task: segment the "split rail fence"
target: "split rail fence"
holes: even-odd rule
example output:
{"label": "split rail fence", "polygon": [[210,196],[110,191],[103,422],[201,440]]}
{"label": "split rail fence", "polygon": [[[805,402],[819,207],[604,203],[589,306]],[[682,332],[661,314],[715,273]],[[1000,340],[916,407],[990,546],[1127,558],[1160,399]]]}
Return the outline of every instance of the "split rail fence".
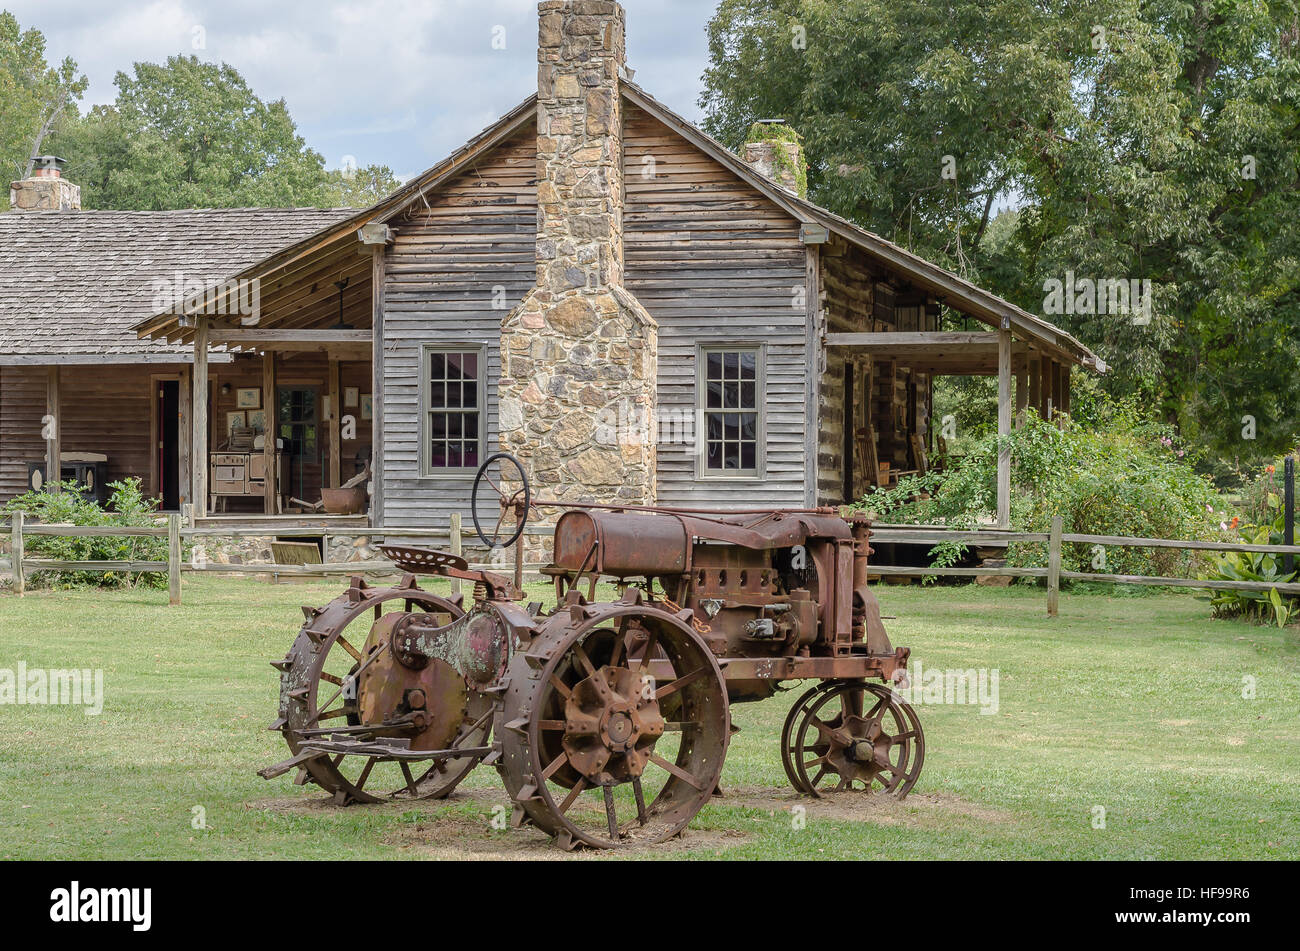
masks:
{"label": "split rail fence", "polygon": [[[227,564],[193,564],[183,561],[183,541],[215,537],[235,539],[273,535],[278,539],[325,538],[324,551],[328,551],[328,537],[380,537],[386,541],[446,539],[451,553],[462,554],[464,540],[477,537],[464,529],[457,513],[444,528],[385,530],[369,528],[277,528],[273,530],[183,527],[180,515],[169,515],[165,527],[82,527],[26,523],[22,512],[15,512],[7,525],[0,523],[0,533],[11,536],[11,558],[0,560],[0,570],[13,574],[15,594],[23,595],[28,573],[42,571],[164,573],[168,576],[170,604],[181,603],[181,578],[184,573],[251,574],[291,577],[398,573],[389,560],[377,559],[356,562],[298,565],[255,563]],[[1300,595],[1300,583],[1276,583],[1127,575],[1061,570],[1062,545],[1078,543],[1106,547],[1150,547],[1194,551],[1269,553],[1286,556],[1300,556],[1300,545],[1268,545],[1063,533],[1061,517],[1055,517],[1050,532],[1037,533],[990,530],[958,531],[936,526],[878,525],[872,528],[872,543],[937,544],[953,542],[972,547],[1035,543],[1048,545],[1047,567],[949,567],[871,565],[871,576],[938,577],[995,576],[1041,578],[1047,582],[1047,614],[1057,615],[1061,581],[1088,581],[1127,585],[1183,587],[1217,590],[1267,591],[1274,588],[1281,594]],[[75,561],[26,557],[26,539],[44,536],[68,538],[103,537],[167,538],[167,561]],[[550,535],[550,528],[527,528],[528,535]],[[487,568],[508,568],[502,565],[476,565]],[[524,566],[534,572],[540,565]]]}

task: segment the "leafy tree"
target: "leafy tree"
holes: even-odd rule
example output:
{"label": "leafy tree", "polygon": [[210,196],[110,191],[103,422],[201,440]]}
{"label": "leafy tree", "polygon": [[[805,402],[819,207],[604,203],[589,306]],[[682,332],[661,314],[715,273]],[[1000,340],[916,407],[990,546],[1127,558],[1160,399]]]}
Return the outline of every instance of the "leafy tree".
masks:
{"label": "leafy tree", "polygon": [[[14,14],[0,10],[0,167],[17,179],[30,176],[36,156],[42,154],[49,135],[68,119],[77,117],[76,104],[87,89],[88,79],[78,73],[76,62],[66,57],[56,68],[47,63],[44,36],[36,29],[22,30]],[[0,183],[3,207],[8,207],[8,190]]]}
{"label": "leafy tree", "polygon": [[201,62],[195,57],[174,56],[161,64],[136,63],[132,76],[119,72],[114,80],[119,93],[113,106],[96,108],[59,138],[59,146],[71,159],[67,172],[83,186],[83,206],[148,210],[195,207],[277,207],[330,205],[331,190],[322,155],[309,148],[300,136],[283,99],[268,103],[260,99],[232,66]]}
{"label": "leafy tree", "polygon": [[372,165],[347,171],[339,169],[329,171],[329,205],[341,208],[367,208],[381,201],[401,187],[402,183],[387,165]]}
{"label": "leafy tree", "polygon": [[[978,4],[925,0],[723,0],[709,28],[711,61],[702,98],[709,130],[735,147],[754,118],[784,117],[806,137],[813,199],[983,284],[1034,313],[1043,311],[1048,278],[1151,279],[1154,299],[1149,321],[1111,313],[1047,314],[1098,351],[1113,368],[1104,383],[1113,394],[1137,396],[1185,433],[1223,455],[1264,455],[1290,443],[1300,421],[1300,138],[1300,11],[1295,0],[995,0]],[[1001,224],[992,209],[1006,200],[1019,206],[1014,217]],[[1243,415],[1256,418],[1257,441],[1242,441]]]}

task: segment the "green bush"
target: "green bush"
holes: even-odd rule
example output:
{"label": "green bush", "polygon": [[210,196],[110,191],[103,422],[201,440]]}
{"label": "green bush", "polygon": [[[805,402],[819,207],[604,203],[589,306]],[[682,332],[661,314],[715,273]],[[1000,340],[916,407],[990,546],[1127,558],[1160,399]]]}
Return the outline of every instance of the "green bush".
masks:
{"label": "green bush", "polygon": [[[1196,473],[1192,456],[1177,446],[1168,427],[1142,420],[1132,406],[1111,406],[1105,420],[1087,428],[1066,420],[1060,429],[1029,412],[1024,426],[1007,436],[1011,452],[1011,529],[1026,532],[1048,532],[1054,516],[1061,515],[1066,533],[1200,540],[1220,537],[1224,506],[1207,478]],[[995,519],[998,437],[993,433],[974,442],[968,453],[948,459],[946,471],[902,478],[894,489],[871,492],[855,507],[887,522],[942,525],[970,530]],[[1091,545],[1063,545],[1062,569],[1100,573],[1192,577],[1198,564],[1191,554],[1168,548],[1105,548],[1100,557]],[[1018,544],[1008,548],[1008,564],[1045,566],[1045,544]],[[945,543],[934,550],[937,564],[951,565],[961,556],[963,546]]]}
{"label": "green bush", "polygon": [[[83,495],[78,484],[72,481],[61,483],[61,492],[29,492],[6,503],[2,509],[6,515],[21,509],[27,522],[85,527],[104,526],[154,527],[159,524],[156,510],[158,502],[142,495],[139,478],[110,483],[111,495],[105,508]],[[24,539],[25,557],[77,561],[168,561],[168,544],[166,537],[106,537],[68,538],[30,534]],[[84,586],[116,588],[166,588],[167,576],[163,573],[55,571],[33,573],[31,584],[62,588]]]}
{"label": "green bush", "polygon": [[[1245,523],[1236,528],[1243,542],[1256,545],[1279,545],[1284,543],[1284,514],[1281,493],[1272,491],[1276,466],[1269,465],[1243,491],[1243,509],[1263,524]],[[1213,592],[1211,602],[1216,617],[1240,617],[1285,626],[1297,612],[1295,597],[1280,595],[1275,587],[1264,591],[1221,590]],[[1296,576],[1296,571],[1285,571],[1284,557],[1270,553],[1230,552],[1212,556],[1208,569],[1200,577],[1204,580],[1228,580],[1278,584],[1292,582]]]}

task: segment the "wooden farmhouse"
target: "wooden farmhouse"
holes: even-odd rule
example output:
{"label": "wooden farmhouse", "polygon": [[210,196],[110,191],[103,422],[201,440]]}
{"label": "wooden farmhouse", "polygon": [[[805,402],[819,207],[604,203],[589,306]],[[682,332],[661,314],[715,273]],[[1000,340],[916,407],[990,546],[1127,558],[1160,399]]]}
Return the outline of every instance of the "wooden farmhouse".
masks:
{"label": "wooden farmhouse", "polygon": [[[1065,331],[803,199],[793,190],[791,141],[760,142],[738,157],[632,83],[624,61],[624,13],[616,2],[587,0],[539,4],[539,89],[488,129],[378,205],[360,212],[299,210],[136,213],[20,209],[0,217],[0,492],[10,496],[29,485],[29,468],[75,465],[78,452],[107,456],[102,479],[138,474],[167,507],[190,504],[197,520],[278,518],[372,466],[367,519],[376,528],[409,529],[445,525],[452,511],[467,513],[474,470],[494,450],[520,457],[540,494],[550,498],[741,508],[840,504],[926,465],[936,437],[930,416],[934,378],[951,373],[998,376],[1001,432],[1010,431],[1015,410],[1032,404],[1045,417],[1069,409],[1071,368],[1105,372],[1104,363]],[[1009,464],[1005,459],[998,501],[1003,522],[1009,511]],[[158,280],[182,285],[159,302]],[[41,431],[48,416],[61,423],[49,439]]]}

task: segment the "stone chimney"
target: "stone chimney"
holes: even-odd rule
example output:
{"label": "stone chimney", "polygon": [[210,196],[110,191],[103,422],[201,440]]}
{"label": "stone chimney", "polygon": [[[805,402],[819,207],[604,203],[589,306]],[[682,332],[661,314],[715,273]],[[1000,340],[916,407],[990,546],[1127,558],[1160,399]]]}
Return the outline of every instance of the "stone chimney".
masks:
{"label": "stone chimney", "polygon": [[10,202],[13,211],[74,211],[81,210],[80,186],[73,184],[62,177],[62,167],[66,163],[64,159],[49,155],[36,158],[32,174],[29,178],[11,183]]}
{"label": "stone chimney", "polygon": [[744,147],[743,160],[763,176],[802,198],[807,198],[807,166],[800,137],[780,119],[770,119],[757,122],[752,126]]}
{"label": "stone chimney", "polygon": [[536,285],[503,321],[501,338],[502,378],[499,389],[500,446],[520,458],[542,497],[650,504],[655,498],[655,452],[649,429],[654,412],[658,331],[654,320],[623,284],[623,123],[620,81],[625,69],[624,10],[613,0],[550,0],[539,4]]}

